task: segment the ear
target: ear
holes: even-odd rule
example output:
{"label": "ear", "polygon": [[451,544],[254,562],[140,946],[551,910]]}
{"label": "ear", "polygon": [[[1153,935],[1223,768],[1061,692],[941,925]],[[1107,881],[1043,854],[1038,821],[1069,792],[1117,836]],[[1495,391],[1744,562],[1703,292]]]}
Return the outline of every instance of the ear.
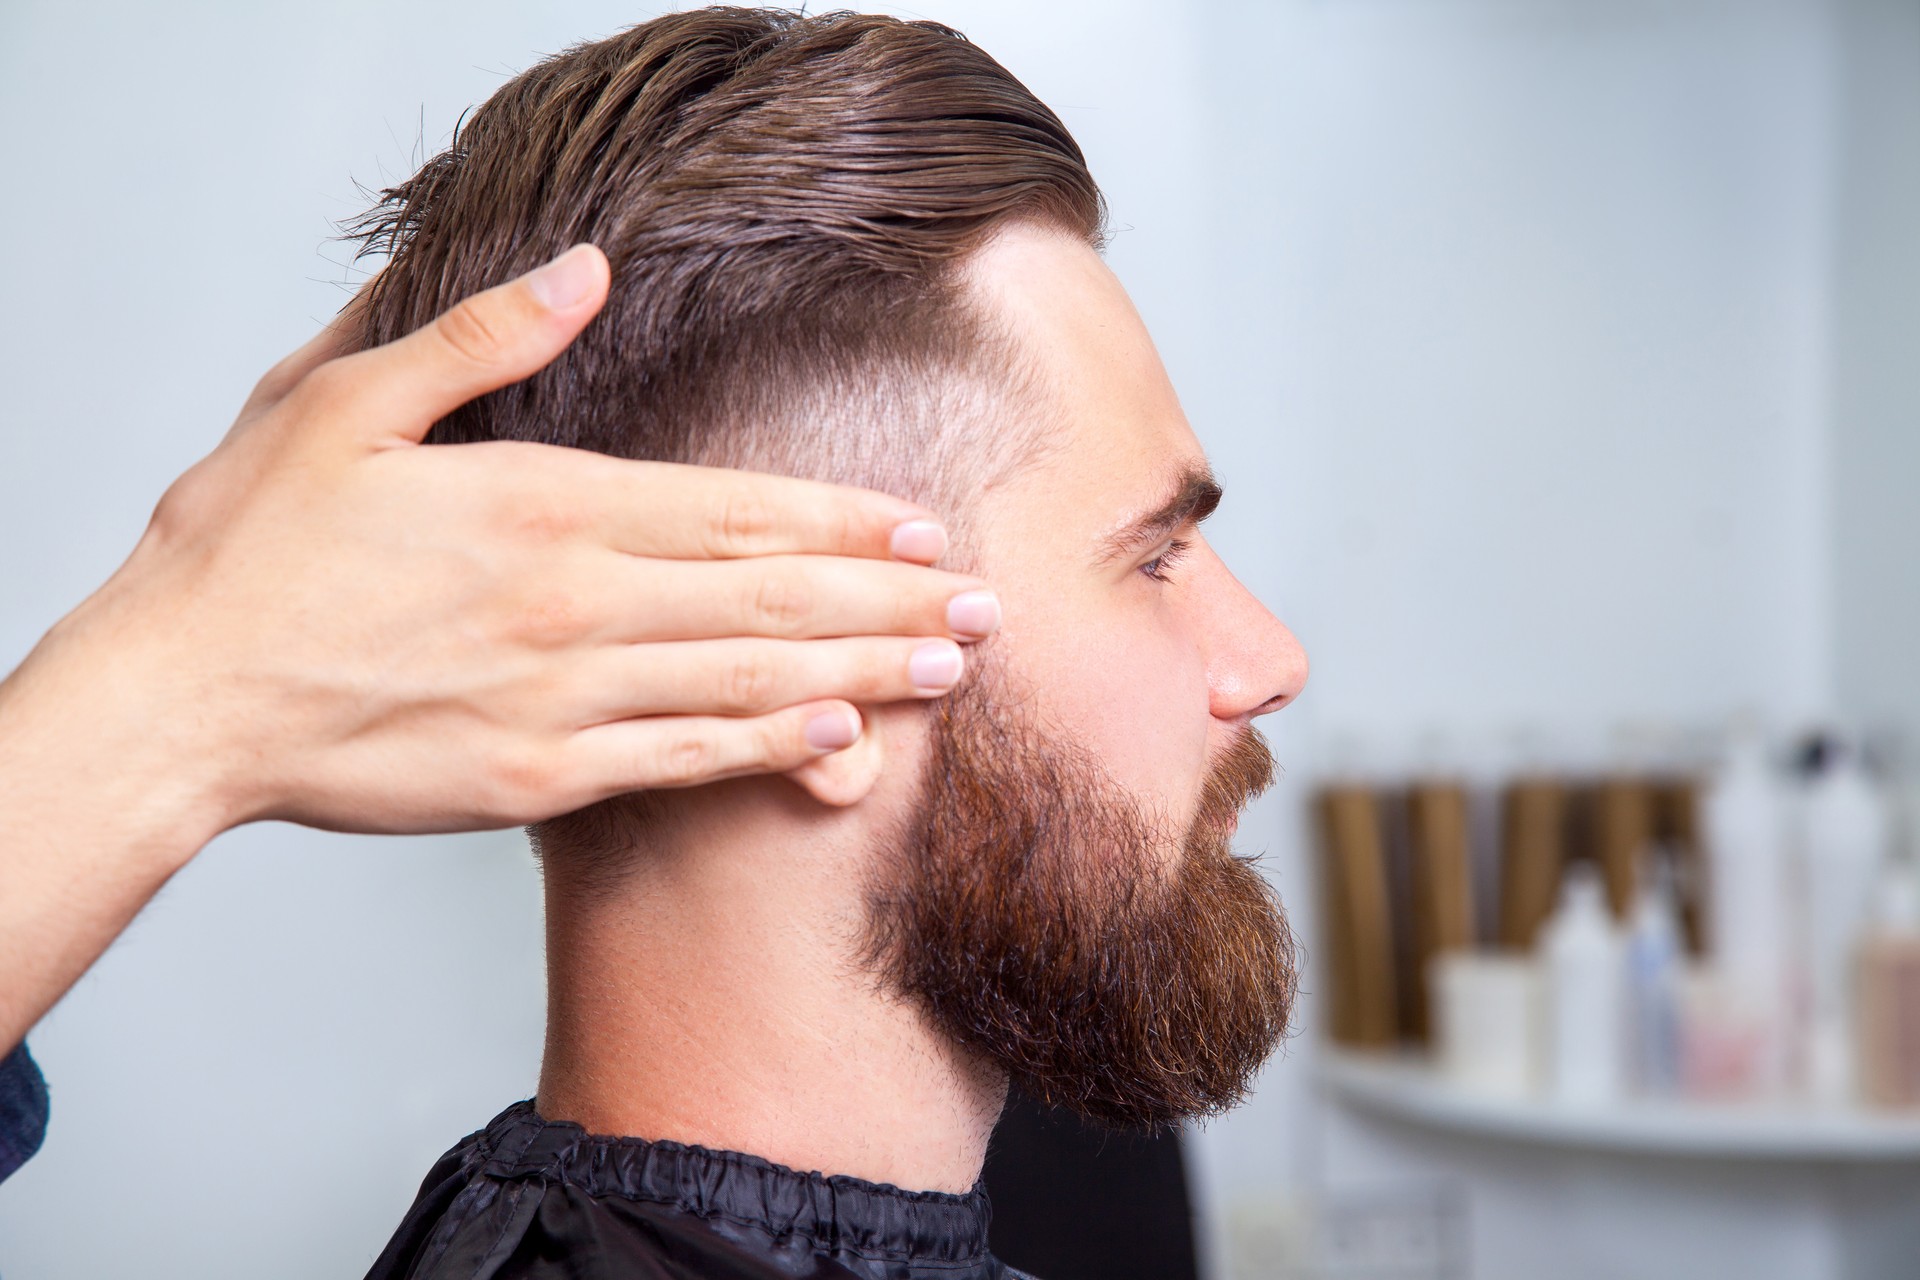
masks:
{"label": "ear", "polygon": [[880,777],[887,755],[883,741],[884,735],[877,707],[861,706],[864,728],[861,737],[851,746],[788,771],[786,775],[822,804],[835,807],[851,806],[866,798]]}

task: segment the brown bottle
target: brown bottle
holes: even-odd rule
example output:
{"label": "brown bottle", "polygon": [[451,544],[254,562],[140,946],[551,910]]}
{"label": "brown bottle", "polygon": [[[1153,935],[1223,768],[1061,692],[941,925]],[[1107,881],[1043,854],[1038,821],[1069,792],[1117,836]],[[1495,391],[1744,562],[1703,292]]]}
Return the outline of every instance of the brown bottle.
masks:
{"label": "brown bottle", "polygon": [[1700,787],[1695,779],[1672,776],[1653,785],[1653,838],[1671,849],[1683,936],[1689,954],[1697,957],[1705,954],[1706,863],[1700,829]]}
{"label": "brown bottle", "polygon": [[1335,1042],[1352,1047],[1384,1048],[1396,1043],[1398,1022],[1387,870],[1379,801],[1370,788],[1342,784],[1324,789],[1318,797],[1325,932],[1329,967],[1329,1031]]}
{"label": "brown bottle", "polygon": [[1464,788],[1450,782],[1415,783],[1408,795],[1408,841],[1411,887],[1412,946],[1410,1032],[1423,1043],[1430,1039],[1432,1030],[1432,958],[1445,951],[1471,949],[1477,942],[1473,893],[1473,867],[1469,829],[1468,799]]}
{"label": "brown bottle", "polygon": [[1525,951],[1533,947],[1537,933],[1554,908],[1565,857],[1565,836],[1567,800],[1565,787],[1557,781],[1537,778],[1511,782],[1503,795],[1499,938],[1503,946]]}
{"label": "brown bottle", "polygon": [[1654,839],[1654,790],[1646,781],[1629,778],[1613,778],[1596,785],[1589,799],[1591,855],[1601,869],[1609,907],[1616,921],[1626,921],[1635,899],[1637,872]]}

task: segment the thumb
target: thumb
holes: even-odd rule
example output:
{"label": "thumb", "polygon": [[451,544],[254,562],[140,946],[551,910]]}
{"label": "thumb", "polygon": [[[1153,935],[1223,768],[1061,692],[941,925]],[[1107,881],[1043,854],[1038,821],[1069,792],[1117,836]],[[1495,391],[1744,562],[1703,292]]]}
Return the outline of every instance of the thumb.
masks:
{"label": "thumb", "polygon": [[331,362],[326,368],[341,371],[327,378],[327,399],[377,439],[392,443],[418,443],[435,422],[471,399],[534,374],[566,348],[606,302],[611,270],[601,249],[582,243],[522,277],[465,299],[427,325],[391,343]]}

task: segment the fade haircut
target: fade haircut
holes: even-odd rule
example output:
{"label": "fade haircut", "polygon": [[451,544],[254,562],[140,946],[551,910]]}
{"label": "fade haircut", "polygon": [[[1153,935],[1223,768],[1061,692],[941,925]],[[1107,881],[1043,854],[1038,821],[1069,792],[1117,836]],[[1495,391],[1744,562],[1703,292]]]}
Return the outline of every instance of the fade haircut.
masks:
{"label": "fade haircut", "polygon": [[430,442],[530,439],[626,457],[747,467],[878,487],[950,510],[1019,447],[1021,413],[1004,412],[1024,377],[1016,355],[961,295],[961,266],[999,228],[1027,220],[1100,245],[1105,208],[1080,151],[1056,115],[987,54],[944,25],[843,12],[808,17],[776,9],[715,8],[671,14],[548,59],[503,86],[458,129],[449,148],[391,190],[351,229],[363,249],[390,259],[370,290],[363,341],[380,345],[425,324],[460,299],[517,276],[579,241],[599,245],[613,267],[609,302],[573,345],[540,374],[460,408],[434,427]]}
{"label": "fade haircut", "polygon": [[[548,59],[507,83],[458,127],[450,144],[348,229],[363,253],[389,259],[369,289],[362,342],[383,345],[425,324],[463,298],[518,276],[580,241],[601,247],[613,269],[608,303],[569,348],[534,377],[467,403],[434,426],[429,443],[534,440],[632,458],[751,468],[883,489],[939,510],[956,536],[950,568],[965,563],[969,499],[1041,443],[1049,416],[1016,350],[963,294],[963,265],[997,230],[1026,221],[1101,246],[1105,206],[1078,147],[1056,115],[992,58],[948,27],[881,16],[714,7],[668,15]],[[532,835],[550,872],[556,855],[586,884],[618,882],[636,836],[660,817],[660,793],[619,797],[541,825]]]}

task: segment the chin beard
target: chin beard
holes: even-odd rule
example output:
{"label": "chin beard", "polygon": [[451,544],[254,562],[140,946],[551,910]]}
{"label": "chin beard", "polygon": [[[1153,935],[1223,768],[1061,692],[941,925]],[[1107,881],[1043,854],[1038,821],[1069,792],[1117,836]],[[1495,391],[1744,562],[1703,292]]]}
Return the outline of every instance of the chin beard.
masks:
{"label": "chin beard", "polygon": [[1278,898],[1253,864],[1229,848],[1235,817],[1273,779],[1273,761],[1262,736],[1249,728],[1211,767],[1194,820],[1183,834],[1156,823],[1087,753],[1023,718],[1019,699],[994,697],[1005,685],[982,669],[937,709],[920,803],[884,856],[869,895],[867,958],[895,991],[919,1003],[943,1031],[1004,1070],[1028,1096],[1115,1128],[1155,1128],[1226,1110],[1244,1098],[1257,1072],[1287,1032],[1295,983],[1294,945]]}

